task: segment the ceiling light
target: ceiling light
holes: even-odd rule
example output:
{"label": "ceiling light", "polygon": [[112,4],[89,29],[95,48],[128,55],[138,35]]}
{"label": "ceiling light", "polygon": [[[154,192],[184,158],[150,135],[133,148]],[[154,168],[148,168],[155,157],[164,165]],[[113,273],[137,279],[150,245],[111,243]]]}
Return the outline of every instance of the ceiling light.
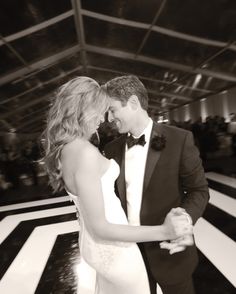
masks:
{"label": "ceiling light", "polygon": [[202,77],[202,75],[201,74],[197,74],[193,83],[192,88],[198,87],[197,86],[199,83]]}
{"label": "ceiling light", "polygon": [[177,87],[174,91],[176,93],[182,89],[180,88],[184,87],[181,85]]}

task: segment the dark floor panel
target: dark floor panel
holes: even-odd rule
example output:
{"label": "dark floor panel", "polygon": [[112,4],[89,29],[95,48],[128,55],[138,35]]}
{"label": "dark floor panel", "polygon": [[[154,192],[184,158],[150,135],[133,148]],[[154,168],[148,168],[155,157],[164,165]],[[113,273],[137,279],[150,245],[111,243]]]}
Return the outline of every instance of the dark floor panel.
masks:
{"label": "dark floor panel", "polygon": [[210,204],[208,204],[206,209],[203,215],[203,217],[215,227],[217,228],[226,235],[233,240],[236,241],[236,219],[232,216],[223,211],[216,207]]}
{"label": "dark floor panel", "polygon": [[76,273],[74,269],[78,262],[79,253],[78,242],[78,232],[60,235],[57,238],[47,263],[37,288],[34,294],[43,294],[47,293],[54,294],[77,294],[77,278]]}
{"label": "dark floor panel", "polygon": [[194,274],[194,283],[196,291],[196,294],[235,294],[235,288],[214,266],[199,250],[199,264]]}
{"label": "dark floor panel", "polygon": [[[235,199],[236,199],[236,189],[234,188],[223,184],[209,179],[207,179],[208,181],[209,187],[212,188],[212,189],[222,193]],[[235,181],[236,183],[236,178]]]}

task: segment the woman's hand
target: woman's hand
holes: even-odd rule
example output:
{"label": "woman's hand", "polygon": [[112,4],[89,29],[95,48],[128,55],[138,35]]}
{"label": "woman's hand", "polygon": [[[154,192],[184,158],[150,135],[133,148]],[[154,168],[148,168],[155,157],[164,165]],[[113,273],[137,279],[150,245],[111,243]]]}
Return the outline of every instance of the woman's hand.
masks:
{"label": "woman's hand", "polygon": [[177,207],[179,208],[173,208],[167,215],[165,219],[163,224],[167,240],[173,240],[185,235],[192,235],[193,230],[193,226],[192,225],[186,217],[186,212],[183,208]]}

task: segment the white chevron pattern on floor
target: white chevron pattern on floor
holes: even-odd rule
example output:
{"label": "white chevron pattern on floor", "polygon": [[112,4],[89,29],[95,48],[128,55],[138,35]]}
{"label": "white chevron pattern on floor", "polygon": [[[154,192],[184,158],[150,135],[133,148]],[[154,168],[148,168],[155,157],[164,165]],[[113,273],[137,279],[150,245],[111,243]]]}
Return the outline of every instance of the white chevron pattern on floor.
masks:
{"label": "white chevron pattern on floor", "polygon": [[[55,224],[52,224],[44,226],[36,227],[25,243],[24,245],[6,272],[2,279],[0,283],[0,293],[34,294],[34,293],[39,281],[57,236],[60,234],[63,234],[78,231],[79,228],[77,220]],[[40,255],[39,252],[39,243],[40,245]],[[27,280],[27,283],[22,282]]]}
{"label": "white chevron pattern on floor", "polygon": [[53,204],[68,201],[70,200],[69,196],[63,196],[61,197],[55,197],[48,199],[33,201],[20,203],[18,204],[14,204],[2,206],[0,206],[0,212],[12,210],[20,209],[24,208],[33,207],[44,205]]}
{"label": "white chevron pattern on floor", "polygon": [[236,288],[235,262],[236,258],[236,243],[231,239],[204,219],[200,218],[194,227],[194,234],[196,242],[198,248],[214,265]]}
{"label": "white chevron pattern on floor", "polygon": [[25,213],[12,215],[5,217],[0,223],[0,244],[4,241],[7,236],[16,228],[19,223],[23,221],[41,218],[44,218],[52,216],[67,214],[76,212],[75,206],[66,206],[64,207],[56,208],[39,211]]}
{"label": "white chevron pattern on floor", "polygon": [[236,178],[234,178],[217,173],[213,172],[207,172],[206,174],[206,178],[207,178],[214,181],[231,187],[236,188]]}
{"label": "white chevron pattern on floor", "polygon": [[230,197],[212,189],[209,189],[210,194],[210,198],[209,203],[231,215],[235,217],[236,217],[236,200]]}

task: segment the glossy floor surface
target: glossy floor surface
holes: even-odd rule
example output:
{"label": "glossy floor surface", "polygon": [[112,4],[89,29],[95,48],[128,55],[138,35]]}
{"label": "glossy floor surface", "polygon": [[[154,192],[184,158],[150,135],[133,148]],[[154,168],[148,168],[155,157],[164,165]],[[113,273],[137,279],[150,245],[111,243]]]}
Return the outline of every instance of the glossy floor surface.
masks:
{"label": "glossy floor surface", "polygon": [[[52,294],[77,293],[76,287],[78,278],[77,269],[79,250],[77,243],[79,231],[79,226],[76,219],[75,208],[69,200],[68,196],[64,195],[53,196],[45,183],[41,183],[39,186],[23,187],[17,190],[8,191],[0,196],[0,294],[7,294]],[[235,175],[226,173],[222,170],[217,172],[212,169],[206,172],[210,189],[210,201],[203,216],[197,223],[194,229],[200,260],[194,276],[196,294],[235,294],[236,278],[236,269],[235,265],[236,257],[236,227],[235,223],[236,211],[236,180]]]}

